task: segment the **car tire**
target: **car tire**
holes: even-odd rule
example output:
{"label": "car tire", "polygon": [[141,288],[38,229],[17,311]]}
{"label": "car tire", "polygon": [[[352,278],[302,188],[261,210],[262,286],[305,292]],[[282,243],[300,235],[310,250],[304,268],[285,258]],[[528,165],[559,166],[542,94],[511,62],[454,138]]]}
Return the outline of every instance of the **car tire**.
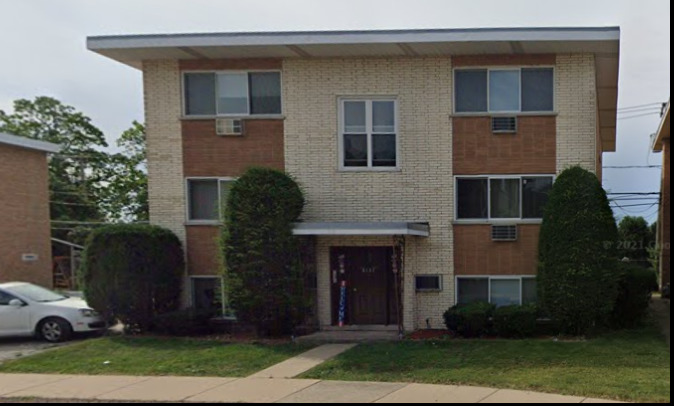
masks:
{"label": "car tire", "polygon": [[68,341],[72,335],[72,326],[66,320],[59,318],[49,318],[40,322],[37,331],[37,335],[44,340],[51,343],[58,343]]}

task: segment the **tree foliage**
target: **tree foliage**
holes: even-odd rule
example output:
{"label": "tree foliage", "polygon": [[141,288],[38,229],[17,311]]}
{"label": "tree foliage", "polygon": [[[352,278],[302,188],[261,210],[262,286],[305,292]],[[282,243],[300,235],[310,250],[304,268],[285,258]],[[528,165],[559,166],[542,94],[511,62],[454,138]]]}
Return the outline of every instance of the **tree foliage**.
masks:
{"label": "tree foliage", "polygon": [[306,308],[304,303],[303,276],[298,239],[292,234],[293,225],[298,219],[303,209],[304,199],[302,191],[293,179],[284,173],[273,169],[251,168],[234,183],[230,190],[225,210],[225,225],[223,235],[226,285],[231,306],[240,320],[254,324],[260,334],[278,335],[288,333],[303,320]]}
{"label": "tree foliage", "polygon": [[564,171],[557,179],[550,194],[541,230],[540,241],[539,296],[540,304],[566,334],[583,335],[594,326],[607,323],[616,301],[617,287],[618,230],[606,193],[595,175],[579,167],[574,167]]}
{"label": "tree foliage", "polygon": [[626,216],[620,222],[618,226],[619,234],[619,253],[621,258],[627,258],[636,263],[644,267],[649,267],[649,251],[655,243],[655,234],[644,217],[638,217]]}
{"label": "tree foliage", "polygon": [[185,265],[181,243],[171,231],[156,226],[142,225],[109,225],[93,231],[88,240],[83,256],[81,280],[85,296],[89,304],[109,320],[120,320],[130,332],[141,332],[150,330],[157,316],[176,310],[179,305],[182,280]]}

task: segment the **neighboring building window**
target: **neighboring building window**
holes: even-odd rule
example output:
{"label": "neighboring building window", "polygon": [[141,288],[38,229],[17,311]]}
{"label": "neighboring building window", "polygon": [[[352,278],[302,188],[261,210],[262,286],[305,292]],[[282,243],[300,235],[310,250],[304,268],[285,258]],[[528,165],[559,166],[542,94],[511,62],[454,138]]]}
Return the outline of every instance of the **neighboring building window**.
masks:
{"label": "neighboring building window", "polygon": [[478,302],[488,302],[499,307],[513,305],[529,304],[536,303],[537,299],[537,287],[535,277],[459,277],[457,280],[457,304],[468,304]]}
{"label": "neighboring building window", "polygon": [[542,219],[545,206],[548,200],[548,196],[553,184],[554,176],[533,176],[515,177],[510,176],[506,177],[473,177],[457,178],[456,182],[457,200],[457,220],[492,220]]}
{"label": "neighboring building window", "polygon": [[342,151],[341,164],[343,168],[397,168],[397,139],[396,100],[381,100],[342,100],[341,105],[341,139]]}
{"label": "neighboring building window", "polygon": [[460,69],[455,71],[455,112],[460,113],[477,113],[481,112],[500,113],[539,112],[551,112],[554,108],[554,68],[512,68],[510,69]]}
{"label": "neighboring building window", "polygon": [[226,116],[235,116],[281,114],[281,81],[279,72],[199,72],[199,73],[184,73],[184,102],[186,115],[209,116],[215,115]]}
{"label": "neighboring building window", "polygon": [[221,179],[216,178],[212,179],[187,179],[188,207],[188,220],[193,221],[220,221],[233,180],[234,179]]}

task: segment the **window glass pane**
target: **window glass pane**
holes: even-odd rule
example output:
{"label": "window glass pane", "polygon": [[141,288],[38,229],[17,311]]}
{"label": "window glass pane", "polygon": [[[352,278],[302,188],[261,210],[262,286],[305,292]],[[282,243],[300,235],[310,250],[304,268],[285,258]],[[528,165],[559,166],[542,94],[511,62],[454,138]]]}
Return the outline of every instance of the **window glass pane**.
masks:
{"label": "window glass pane", "polygon": [[378,133],[390,133],[395,132],[395,110],[393,101],[372,101],[373,127],[373,132]]}
{"label": "window glass pane", "polygon": [[505,219],[520,218],[520,179],[491,179],[491,218],[501,218]]}
{"label": "window glass pane", "polygon": [[372,136],[373,152],[373,166],[382,167],[396,167],[396,134],[376,134]]}
{"label": "window glass pane", "polygon": [[344,134],[344,166],[349,167],[357,167],[368,166],[367,141],[367,135],[363,134],[354,135],[352,134]]}
{"label": "window glass pane", "polygon": [[218,180],[189,180],[189,205],[190,209],[189,220],[219,220],[218,189]]}
{"label": "window glass pane", "polygon": [[193,307],[198,310],[208,311],[212,311],[215,313],[222,313],[222,301],[221,278],[192,278],[192,284],[193,288],[192,297]]}
{"label": "window glass pane", "polygon": [[188,73],[184,75],[185,97],[185,115],[215,115],[215,75],[212,73]]}
{"label": "window glass pane", "polygon": [[490,99],[489,101],[490,111],[496,112],[503,111],[520,111],[520,71],[507,70],[499,71],[490,71],[489,90]]}
{"label": "window glass pane", "polygon": [[489,279],[477,279],[459,278],[457,282],[458,284],[458,304],[468,304],[476,302],[489,302]]}
{"label": "window glass pane", "polygon": [[522,197],[523,201],[523,218],[532,219],[542,219],[543,217],[545,205],[547,204],[549,196],[553,183],[553,177],[533,177],[522,179],[523,189]]}
{"label": "window glass pane", "polygon": [[537,303],[538,296],[537,287],[537,280],[534,278],[524,278],[522,281],[522,301],[524,305],[529,304],[533,304]]}
{"label": "window glass pane", "polygon": [[553,69],[548,68],[522,69],[522,111],[553,111],[554,107],[554,88]]}
{"label": "window glass pane", "polygon": [[254,72],[249,74],[250,94],[250,114],[281,114],[281,97],[280,72]]}
{"label": "window glass pane", "polygon": [[217,81],[218,97],[217,108],[218,114],[248,114],[248,75],[245,73],[222,73],[217,75]]}
{"label": "window glass pane", "polygon": [[344,103],[344,133],[363,133],[367,132],[366,125],[366,103],[363,101],[348,101]]}
{"label": "window glass pane", "polygon": [[499,307],[503,306],[516,305],[520,304],[520,279],[507,279],[509,280],[491,279],[491,303]]}
{"label": "window glass pane", "polygon": [[458,206],[458,219],[488,219],[488,183],[487,179],[457,179]]}
{"label": "window glass pane", "polygon": [[455,73],[455,111],[459,113],[462,112],[487,112],[487,70],[457,70]]}
{"label": "window glass pane", "polygon": [[420,276],[415,276],[415,286],[416,290],[420,291],[429,290],[435,290],[437,291],[442,289],[440,280],[441,280],[440,276],[432,275],[424,275]]}

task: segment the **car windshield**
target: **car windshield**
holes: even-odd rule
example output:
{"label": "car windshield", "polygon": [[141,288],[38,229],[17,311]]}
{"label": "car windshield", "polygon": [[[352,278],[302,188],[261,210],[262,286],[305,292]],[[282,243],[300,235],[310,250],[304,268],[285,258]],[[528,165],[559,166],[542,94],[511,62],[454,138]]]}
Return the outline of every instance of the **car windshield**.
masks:
{"label": "car windshield", "polygon": [[36,302],[44,303],[60,301],[67,299],[67,297],[36,285],[28,284],[19,284],[6,289],[11,293],[14,293]]}

